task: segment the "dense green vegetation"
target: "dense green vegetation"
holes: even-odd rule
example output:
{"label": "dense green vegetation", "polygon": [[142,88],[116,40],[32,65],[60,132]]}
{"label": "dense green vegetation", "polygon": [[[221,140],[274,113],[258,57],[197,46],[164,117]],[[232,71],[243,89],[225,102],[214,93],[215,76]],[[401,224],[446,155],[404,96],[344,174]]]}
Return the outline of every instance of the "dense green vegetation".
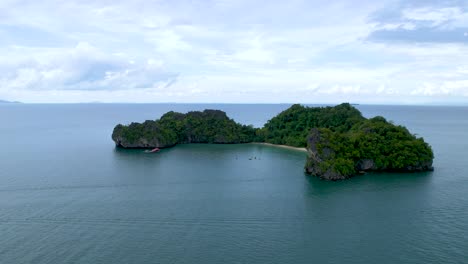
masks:
{"label": "dense green vegetation", "polygon": [[184,114],[171,111],[162,116],[158,122],[161,127],[168,131],[174,131],[177,136],[177,141],[180,143],[241,143],[252,142],[255,137],[255,129],[251,126],[242,125],[227,117],[225,112],[217,110],[204,110],[203,112],[195,111]]}
{"label": "dense green vegetation", "polygon": [[160,146],[171,146],[177,144],[177,135],[172,131],[164,128],[156,121],[148,120],[142,123],[132,123],[128,126],[124,126],[120,124],[115,127],[113,133],[112,137],[115,142],[120,142],[121,146],[126,147],[139,147],[146,148]]}
{"label": "dense green vegetation", "polygon": [[308,148],[309,154],[305,167],[307,172],[328,179],[341,179],[349,177],[361,171],[376,171],[383,170],[406,171],[420,171],[432,169],[433,153],[430,146],[422,139],[410,133],[405,127],[392,124],[382,117],[376,117],[369,119],[364,118],[360,111],[347,103],[332,107],[307,107],[296,104],[274,117],[265,124],[263,128],[256,129],[251,126],[242,125],[227,117],[226,113],[218,110],[195,111],[186,113],[169,112],[165,114],[158,120],[153,121],[149,120],[142,123],[132,123],[128,126],[116,125],[112,137],[118,146],[129,148],[140,148],[169,147],[179,143],[234,143],[263,142]]}
{"label": "dense green vegetation", "polygon": [[405,127],[393,125],[382,117],[376,117],[364,120],[355,124],[347,131],[333,131],[327,128],[319,128],[309,135],[309,144],[308,148],[315,150],[314,156],[309,158],[305,167],[311,171],[310,172],[319,176],[330,177],[347,178],[361,171],[423,171],[432,169],[433,152],[431,148],[422,138],[418,138],[410,133]]}
{"label": "dense green vegetation", "polygon": [[256,139],[255,129],[251,126],[242,125],[227,117],[224,112],[217,110],[206,110],[202,112],[195,111],[184,114],[171,111],[165,114],[158,120],[153,121],[148,120],[143,123],[133,123],[128,126],[118,125],[115,128],[112,136],[115,142],[124,147],[166,147],[174,145],[178,143],[242,143],[251,142]]}
{"label": "dense green vegetation", "polygon": [[296,104],[279,114],[267,122],[262,129],[257,132],[260,138],[269,143],[287,145],[297,147],[306,147],[306,140],[311,128],[318,127],[323,128],[327,128],[333,131],[344,132],[349,130],[354,125],[365,120],[359,111],[348,103],[344,103],[334,107],[307,107]]}
{"label": "dense green vegetation", "polygon": [[374,161],[376,167],[385,169],[389,168],[397,170],[420,164],[433,159],[433,153],[431,148],[422,138],[418,138],[409,132],[405,127],[394,125],[388,122],[382,117],[374,117],[354,126],[347,135],[350,139],[357,154],[360,159],[369,159]]}

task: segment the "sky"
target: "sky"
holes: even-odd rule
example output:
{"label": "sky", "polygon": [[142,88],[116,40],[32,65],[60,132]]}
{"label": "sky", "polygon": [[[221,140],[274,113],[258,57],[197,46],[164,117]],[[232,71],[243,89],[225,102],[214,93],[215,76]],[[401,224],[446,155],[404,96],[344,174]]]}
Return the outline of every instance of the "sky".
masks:
{"label": "sky", "polygon": [[0,99],[36,103],[115,102],[150,103],[167,102],[190,103],[336,103],[346,102],[369,104],[468,104],[468,0],[415,0],[411,1],[369,0],[335,0],[331,1],[299,0],[278,1],[274,0],[168,0],[164,1],[132,0],[0,0]]}

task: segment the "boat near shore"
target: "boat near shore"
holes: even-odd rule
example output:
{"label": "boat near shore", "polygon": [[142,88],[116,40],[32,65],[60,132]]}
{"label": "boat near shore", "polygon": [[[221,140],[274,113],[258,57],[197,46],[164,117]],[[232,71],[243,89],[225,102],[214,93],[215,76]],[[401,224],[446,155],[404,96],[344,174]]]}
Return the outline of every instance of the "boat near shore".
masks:
{"label": "boat near shore", "polygon": [[159,148],[155,148],[150,150],[145,150],[146,153],[155,153],[160,151],[160,149]]}

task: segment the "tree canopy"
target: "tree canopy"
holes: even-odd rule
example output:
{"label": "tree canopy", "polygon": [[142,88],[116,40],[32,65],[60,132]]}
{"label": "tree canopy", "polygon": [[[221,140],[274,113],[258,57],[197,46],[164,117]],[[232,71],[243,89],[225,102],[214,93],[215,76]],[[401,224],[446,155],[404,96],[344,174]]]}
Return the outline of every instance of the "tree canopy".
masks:
{"label": "tree canopy", "polygon": [[269,143],[287,145],[297,147],[306,147],[306,139],[311,129],[316,127],[323,128],[327,128],[332,131],[343,132],[350,130],[352,126],[365,120],[365,119],[359,111],[348,103],[344,103],[334,107],[308,107],[297,104],[293,105],[270,120],[257,132],[260,138]]}

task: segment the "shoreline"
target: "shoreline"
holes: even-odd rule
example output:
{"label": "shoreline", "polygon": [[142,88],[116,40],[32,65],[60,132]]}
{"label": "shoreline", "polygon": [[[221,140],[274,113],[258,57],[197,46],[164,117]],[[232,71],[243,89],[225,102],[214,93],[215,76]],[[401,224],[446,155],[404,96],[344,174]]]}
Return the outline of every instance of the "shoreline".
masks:
{"label": "shoreline", "polygon": [[307,152],[307,150],[306,148],[294,147],[286,145],[282,145],[269,143],[261,142],[252,142],[247,144],[255,144],[269,146],[277,147],[287,149],[299,151],[303,152]]}
{"label": "shoreline", "polygon": [[[156,147],[162,150],[163,149],[169,149],[177,146],[178,145],[211,145],[209,144],[216,145],[233,145],[248,144],[252,144],[268,146],[276,147],[280,148],[293,150],[307,153],[308,152],[306,148],[296,147],[285,145],[276,144],[261,142],[250,142],[248,143],[180,143],[169,146],[160,147]],[[150,150],[156,148],[155,146],[145,147],[124,147],[120,145],[115,145],[116,150],[117,149],[121,149],[128,150],[126,149],[135,150]]]}

